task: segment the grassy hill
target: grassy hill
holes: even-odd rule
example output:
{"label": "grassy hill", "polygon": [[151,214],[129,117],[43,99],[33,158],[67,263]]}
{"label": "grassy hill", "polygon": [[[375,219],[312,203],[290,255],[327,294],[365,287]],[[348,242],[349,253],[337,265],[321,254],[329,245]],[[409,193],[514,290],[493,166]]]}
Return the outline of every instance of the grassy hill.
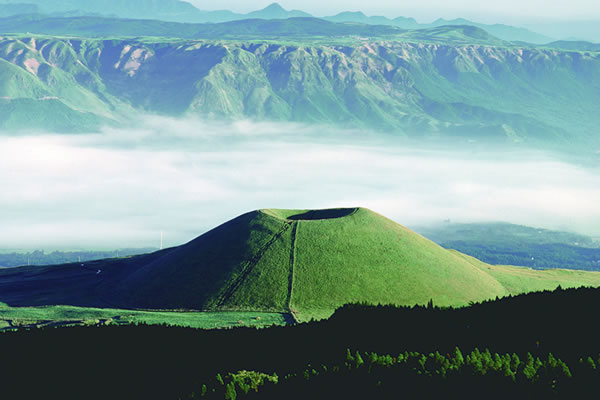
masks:
{"label": "grassy hill", "polygon": [[439,305],[463,305],[469,302],[507,294],[503,286],[494,279],[469,263],[403,227],[371,211],[359,209],[313,211],[291,210],[262,210],[243,215],[219,227],[188,244],[168,253],[119,281],[115,289],[115,298],[127,305],[148,308],[158,308],[168,303],[168,308],[193,308],[198,309],[291,311],[303,320],[315,316],[327,316],[336,308],[348,302],[363,301],[370,303],[423,304],[432,299]]}
{"label": "grassy hill", "polygon": [[12,306],[69,305],[73,306],[173,310],[235,311],[289,313],[299,320],[327,317],[338,307],[344,304],[358,302],[404,305],[425,304],[431,300],[438,306],[463,306],[471,302],[542,289],[553,289],[559,284],[563,286],[600,286],[600,273],[566,271],[562,272],[542,272],[512,267],[494,267],[454,251],[446,250],[431,241],[380,215],[364,208],[321,210],[288,210],[268,209],[249,212],[223,224],[184,245],[146,255],[49,267],[25,267],[0,270],[0,301]]}

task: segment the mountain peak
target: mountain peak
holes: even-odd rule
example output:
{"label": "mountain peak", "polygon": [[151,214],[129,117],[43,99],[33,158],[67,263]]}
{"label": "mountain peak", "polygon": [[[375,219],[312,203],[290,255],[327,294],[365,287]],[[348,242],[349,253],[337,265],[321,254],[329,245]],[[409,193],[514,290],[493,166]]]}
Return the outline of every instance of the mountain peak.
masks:
{"label": "mountain peak", "polygon": [[367,18],[367,16],[361,11],[345,11],[338,14],[336,15],[338,16],[351,16]]}
{"label": "mountain peak", "polygon": [[277,11],[285,11],[285,10],[279,3],[275,2],[272,3],[263,9],[263,11],[272,11],[270,12]]}
{"label": "mountain peak", "polygon": [[273,19],[285,19],[295,17],[311,17],[311,15],[302,11],[294,10],[289,11],[283,8],[280,4],[275,2],[263,9],[246,14],[246,17],[252,18]]}

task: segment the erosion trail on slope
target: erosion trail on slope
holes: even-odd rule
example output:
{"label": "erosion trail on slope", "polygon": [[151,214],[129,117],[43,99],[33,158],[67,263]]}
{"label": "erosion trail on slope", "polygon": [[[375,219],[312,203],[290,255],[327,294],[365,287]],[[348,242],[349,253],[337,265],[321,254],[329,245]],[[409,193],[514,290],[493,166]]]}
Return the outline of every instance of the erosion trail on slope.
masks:
{"label": "erosion trail on slope", "polygon": [[300,221],[294,221],[293,228],[291,237],[290,256],[290,266],[288,286],[288,290],[287,307],[292,317],[296,320],[295,310],[293,309],[291,304],[292,300],[293,289],[294,279],[294,270],[296,247],[296,238],[298,234],[299,227]]}
{"label": "erosion trail on slope", "polygon": [[227,301],[247,277],[273,243],[282,236],[283,233],[288,230],[291,224],[285,221],[280,230],[271,237],[258,251],[242,268],[241,272],[231,283],[217,302],[217,306],[220,307],[224,306]]}

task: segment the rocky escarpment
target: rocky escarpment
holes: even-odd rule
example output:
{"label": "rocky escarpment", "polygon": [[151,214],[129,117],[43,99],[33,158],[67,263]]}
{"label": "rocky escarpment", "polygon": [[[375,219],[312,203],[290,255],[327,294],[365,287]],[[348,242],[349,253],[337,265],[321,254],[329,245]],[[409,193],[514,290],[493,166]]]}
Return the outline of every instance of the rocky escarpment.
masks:
{"label": "rocky escarpment", "polygon": [[[356,45],[316,45],[205,41],[166,41],[57,39],[25,37],[5,37],[0,40],[0,115],[11,107],[11,118],[4,121],[4,127],[25,126],[32,123],[31,113],[48,118],[46,107],[61,108],[63,114],[54,112],[53,119],[64,119],[62,125],[76,127],[83,119],[92,125],[125,118],[134,110],[176,116],[193,114],[211,118],[277,120],[322,123],[389,131],[399,134],[418,135],[430,134],[504,138],[511,141],[591,141],[600,118],[595,110],[600,100],[600,53],[506,46],[460,45],[391,41],[362,42]],[[20,111],[19,102],[26,101],[28,113]]]}

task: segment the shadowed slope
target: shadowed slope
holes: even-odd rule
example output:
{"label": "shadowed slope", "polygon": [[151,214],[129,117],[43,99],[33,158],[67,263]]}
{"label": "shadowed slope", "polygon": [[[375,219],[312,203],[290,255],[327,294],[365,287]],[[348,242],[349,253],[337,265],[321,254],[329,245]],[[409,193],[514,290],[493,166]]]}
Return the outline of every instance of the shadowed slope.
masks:
{"label": "shadowed slope", "polygon": [[[278,258],[269,248],[282,246],[280,237],[289,229],[290,224],[259,212],[255,211],[238,217],[210,231],[196,239],[161,256],[127,276],[112,289],[106,288],[112,292],[111,298],[119,304],[140,308],[170,308],[213,309],[218,307],[237,306],[228,300],[267,253],[269,258]],[[270,308],[283,308],[269,303]],[[262,290],[269,292],[272,287],[268,286]],[[281,249],[282,254],[287,254],[288,249]]]}

